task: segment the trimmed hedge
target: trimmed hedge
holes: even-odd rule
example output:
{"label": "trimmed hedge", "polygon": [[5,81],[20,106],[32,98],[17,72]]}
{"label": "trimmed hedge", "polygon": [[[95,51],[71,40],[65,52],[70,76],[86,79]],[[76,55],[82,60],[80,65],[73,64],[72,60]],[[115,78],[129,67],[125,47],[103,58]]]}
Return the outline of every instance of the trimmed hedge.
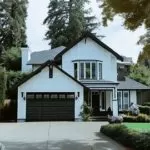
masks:
{"label": "trimmed hedge", "polygon": [[150,108],[150,102],[145,102],[145,103],[141,105],[145,106],[149,106]]}
{"label": "trimmed hedge", "polygon": [[140,113],[150,115],[150,106],[139,106]]}
{"label": "trimmed hedge", "polygon": [[101,127],[100,131],[104,134],[120,143],[125,146],[128,147],[138,150],[146,150],[150,149],[150,133],[141,133],[137,131],[132,130],[128,129],[125,125],[112,124],[114,125],[106,125]]}
{"label": "trimmed hedge", "polygon": [[129,115],[123,117],[123,122],[150,122],[150,117],[148,115],[144,114],[140,114],[137,116],[129,116],[131,115],[127,116]]}

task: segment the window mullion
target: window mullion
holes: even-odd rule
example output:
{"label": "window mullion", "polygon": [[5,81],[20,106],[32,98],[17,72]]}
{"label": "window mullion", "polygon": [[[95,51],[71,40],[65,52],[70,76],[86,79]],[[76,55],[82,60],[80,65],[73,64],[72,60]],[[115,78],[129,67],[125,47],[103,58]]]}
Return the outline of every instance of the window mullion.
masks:
{"label": "window mullion", "polygon": [[78,61],[77,66],[77,78],[79,81],[80,77],[80,63]]}
{"label": "window mullion", "polygon": [[99,63],[98,62],[96,63],[97,69],[97,80],[100,80],[99,75],[99,70],[100,72],[99,67]]}

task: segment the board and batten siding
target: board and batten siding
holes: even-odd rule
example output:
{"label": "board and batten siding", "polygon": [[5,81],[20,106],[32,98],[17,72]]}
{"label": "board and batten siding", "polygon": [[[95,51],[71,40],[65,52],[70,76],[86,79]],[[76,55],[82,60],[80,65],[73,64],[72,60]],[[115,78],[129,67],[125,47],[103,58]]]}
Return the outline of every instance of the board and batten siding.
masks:
{"label": "board and batten siding", "polygon": [[68,51],[62,56],[62,69],[64,70],[71,75],[74,76],[74,66],[72,61],[75,60],[98,60],[102,61],[102,76],[104,80],[112,81],[116,82],[117,80],[117,58],[105,49],[96,43],[92,39],[88,38],[86,40],[84,39],[82,40]]}
{"label": "board and batten siding", "polygon": [[67,76],[55,67],[53,69],[53,78],[49,78],[49,68],[47,67],[45,67],[41,72],[34,76],[26,82],[22,84],[22,85],[18,87],[18,108],[17,119],[20,120],[25,120],[26,118],[26,100],[23,99],[22,96],[21,92],[24,92],[26,96],[27,91],[28,92],[74,92],[75,94],[76,97],[79,91],[80,93],[79,99],[75,100],[75,119],[79,119],[81,117],[79,116],[81,109],[82,104],[83,106],[84,94],[84,88],[73,80]]}

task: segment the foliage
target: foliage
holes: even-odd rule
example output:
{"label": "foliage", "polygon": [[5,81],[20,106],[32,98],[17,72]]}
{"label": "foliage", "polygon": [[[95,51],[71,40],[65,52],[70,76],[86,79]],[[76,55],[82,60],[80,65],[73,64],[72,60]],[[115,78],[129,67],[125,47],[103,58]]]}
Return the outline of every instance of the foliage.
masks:
{"label": "foliage", "polygon": [[138,150],[142,150],[140,149],[146,150],[150,149],[150,133],[141,133],[137,131],[129,129],[124,125],[104,125],[106,126],[102,126],[100,131],[104,134],[110,137],[118,142],[119,142],[125,146],[128,147]]}
{"label": "foliage", "polygon": [[106,25],[107,25],[108,20],[112,21],[115,15],[120,15],[123,19],[124,17],[124,26],[128,28],[126,29],[134,30],[136,29],[143,24],[144,24],[146,28],[149,28],[150,26],[150,1],[148,0],[112,0],[102,0],[101,8],[103,9],[102,16],[103,14],[103,24]]}
{"label": "foliage", "polygon": [[81,116],[83,121],[90,121],[90,118],[92,114],[92,108],[90,106],[89,107],[85,101],[84,103],[81,107],[82,111],[80,112],[80,116]]}
{"label": "foliage", "polygon": [[130,71],[129,77],[137,81],[146,85],[150,85],[150,68],[149,70],[146,66],[142,65],[137,65],[139,64],[131,66]]}
{"label": "foliage", "polygon": [[2,54],[1,61],[2,65],[7,69],[5,70],[11,70],[16,71],[21,70],[21,52],[19,48],[13,47],[12,48],[7,51],[6,51]]}
{"label": "foliage", "polygon": [[0,66],[0,107],[2,105],[5,98],[6,85],[7,79],[6,73],[4,68]]}
{"label": "foliage", "polygon": [[94,16],[90,16],[90,11],[85,10],[84,8],[86,3],[88,3],[88,0],[67,0],[69,1],[63,0],[51,0],[48,7],[48,15],[44,21],[44,25],[45,23],[48,27],[48,31],[46,33],[46,39],[49,40],[52,47],[52,48],[55,47],[63,45],[63,46],[67,46],[80,37],[84,31],[92,31],[96,28],[98,24],[95,21],[94,23],[95,18]]}
{"label": "foliage", "polygon": [[[143,48],[143,52],[140,53],[138,60],[139,63],[144,65],[149,61],[150,61],[150,22],[150,1],[148,0],[101,0],[102,2],[101,7],[103,11],[102,10],[103,20],[103,25],[106,26],[108,25],[108,21],[112,21],[116,15],[118,15],[122,17],[124,21],[123,24],[126,28],[133,31],[137,29],[139,27],[143,25],[144,25],[147,30],[146,34],[145,34],[141,36],[139,41],[138,44],[142,44],[144,46]],[[148,63],[150,66],[150,62]]]}
{"label": "foliage", "polygon": [[26,34],[25,36],[26,25],[25,21],[27,14],[27,0],[2,0],[4,1],[0,1],[0,54],[4,51],[5,51],[13,46],[19,47],[26,44]]}
{"label": "foliage", "polygon": [[17,89],[16,85],[23,79],[29,74],[26,74],[19,71],[10,71],[8,72],[7,73],[7,88],[6,95],[7,93],[7,98],[16,99],[17,93]]}
{"label": "foliage", "polygon": [[138,116],[134,116],[128,115],[123,117],[123,121],[126,122],[150,122],[150,117],[148,115],[144,114],[139,114]]}
{"label": "foliage", "polygon": [[141,105],[145,106],[149,106],[150,108],[150,102],[146,102]]}
{"label": "foliage", "polygon": [[139,106],[139,109],[141,113],[145,114],[150,115],[150,106]]}

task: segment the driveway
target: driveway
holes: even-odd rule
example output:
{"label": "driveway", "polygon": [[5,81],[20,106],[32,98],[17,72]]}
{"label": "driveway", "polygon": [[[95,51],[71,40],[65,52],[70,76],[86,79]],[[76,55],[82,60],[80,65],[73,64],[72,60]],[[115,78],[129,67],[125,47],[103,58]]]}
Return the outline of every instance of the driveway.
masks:
{"label": "driveway", "polygon": [[43,122],[41,123],[14,123],[6,124],[4,123],[0,124],[0,141],[4,150],[126,150],[122,146],[100,134],[99,135],[100,126],[108,123],[102,122],[49,122]]}

